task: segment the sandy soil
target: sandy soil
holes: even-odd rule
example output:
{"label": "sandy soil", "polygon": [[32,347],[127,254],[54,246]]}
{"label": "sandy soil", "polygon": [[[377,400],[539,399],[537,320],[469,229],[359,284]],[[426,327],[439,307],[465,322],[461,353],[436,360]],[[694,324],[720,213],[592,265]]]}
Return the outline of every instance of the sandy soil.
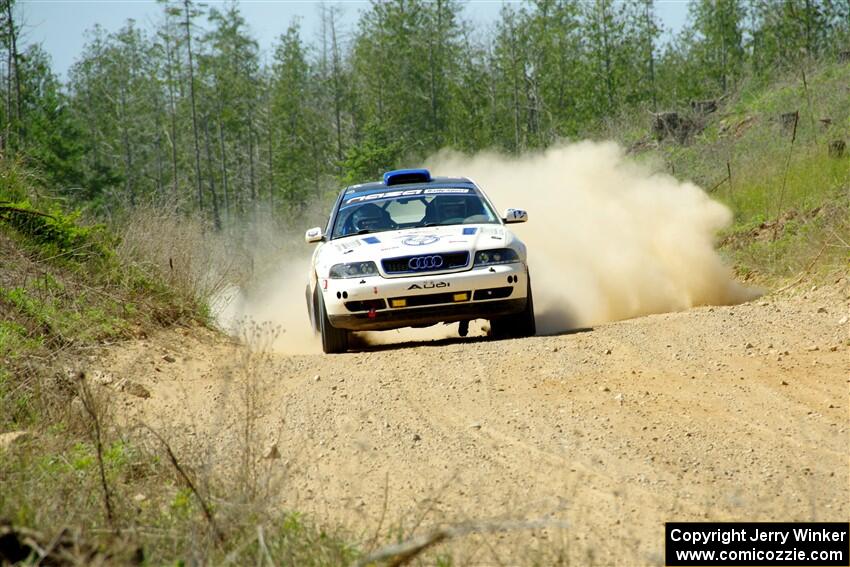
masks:
{"label": "sandy soil", "polygon": [[[850,387],[850,288],[846,279],[824,288],[798,288],[733,307],[706,307],[612,323],[567,334],[497,342],[480,338],[402,344],[335,356],[254,355],[217,334],[203,329],[170,331],[110,350],[89,369],[113,390],[128,424],[142,420],[168,432],[175,444],[201,450],[205,462],[224,471],[237,469],[244,450],[246,411],[250,412],[256,458],[284,480],[279,503],[311,514],[323,523],[346,526],[362,542],[396,528],[407,534],[447,521],[544,519],[554,522],[549,527],[469,538],[448,547],[460,564],[524,564],[562,554],[574,564],[662,564],[664,522],[673,520],[846,521],[850,514],[848,391]],[[151,396],[143,397],[128,381],[142,386]]]}

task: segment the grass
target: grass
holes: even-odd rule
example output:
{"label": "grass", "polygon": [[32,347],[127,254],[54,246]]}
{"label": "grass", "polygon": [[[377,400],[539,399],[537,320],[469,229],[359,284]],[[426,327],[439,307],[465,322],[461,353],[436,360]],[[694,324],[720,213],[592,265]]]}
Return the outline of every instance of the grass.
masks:
{"label": "grass", "polygon": [[[78,439],[67,430],[58,429],[52,432],[40,432],[36,438],[15,449],[14,457],[0,460],[0,475],[4,480],[4,489],[0,495],[0,515],[15,525],[39,529],[48,543],[67,527],[79,547],[78,561],[95,562],[89,554],[109,564],[133,564],[140,555],[151,565],[180,563],[221,564],[227,560],[235,564],[259,564],[267,553],[281,563],[303,565],[335,565],[349,563],[356,555],[356,550],[339,538],[320,529],[298,514],[280,510],[271,511],[251,501],[234,501],[232,495],[237,483],[208,478],[203,493],[221,527],[221,538],[216,538],[206,524],[201,504],[163,454],[113,436],[103,448],[102,461],[113,508],[111,520],[105,512],[100,478],[98,453],[95,443]],[[79,414],[77,426],[86,426]]]}
{"label": "grass", "polygon": [[102,343],[136,336],[153,327],[181,322],[202,321],[202,314],[193,304],[183,301],[173,289],[148,277],[132,264],[120,262],[115,252],[115,238],[102,226],[81,224],[77,212],[64,213],[58,203],[39,195],[42,191],[35,176],[24,172],[21,163],[0,163],[0,316],[0,358],[8,382],[0,392],[0,426],[4,429],[33,425],[18,420],[21,414],[7,409],[20,405],[16,397],[32,398],[39,391],[38,378],[61,361]]}
{"label": "grass", "polygon": [[[20,540],[36,541],[47,557],[33,551],[29,561],[116,564],[261,563],[269,558],[297,565],[334,565],[351,562],[358,552],[338,536],[324,531],[296,513],[275,507],[267,470],[256,463],[258,452],[251,418],[245,418],[244,467],[233,479],[207,476],[203,456],[171,448],[165,433],[119,423],[109,389],[68,370],[103,344],[146,335],[163,326],[207,324],[209,298],[242,266],[211,257],[221,244],[189,219],[151,207],[140,207],[122,221],[120,231],[83,221],[78,211],[66,211],[41,184],[38,176],[19,162],[0,162],[0,433],[22,431],[28,435],[8,449],[0,448],[0,529]],[[260,394],[246,378],[244,395],[233,403],[250,410]],[[241,368],[250,375],[262,362],[262,355],[247,350]],[[254,329],[251,340],[261,340],[262,330]],[[211,274],[209,263],[225,268]]]}
{"label": "grass", "polygon": [[208,307],[212,299],[226,287],[235,283],[240,283],[247,275],[250,265],[249,255],[235,244],[236,240],[229,234],[217,232],[201,220],[180,214],[177,204],[169,202],[146,202],[124,212],[114,224],[114,232],[119,236],[115,251],[122,264],[131,265],[149,282],[158,282],[174,292],[183,304],[190,305],[205,316],[209,316]]}

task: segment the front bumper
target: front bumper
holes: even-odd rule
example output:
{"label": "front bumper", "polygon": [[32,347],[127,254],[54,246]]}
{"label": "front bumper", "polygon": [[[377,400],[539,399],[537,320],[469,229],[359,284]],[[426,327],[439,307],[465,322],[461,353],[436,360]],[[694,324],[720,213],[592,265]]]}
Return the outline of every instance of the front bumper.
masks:
{"label": "front bumper", "polygon": [[490,266],[455,273],[394,278],[374,277],[318,280],[330,323],[335,327],[358,331],[363,330],[382,330],[413,326],[427,326],[442,322],[451,322],[508,315],[520,312],[527,306],[528,273],[525,264],[517,263]]}

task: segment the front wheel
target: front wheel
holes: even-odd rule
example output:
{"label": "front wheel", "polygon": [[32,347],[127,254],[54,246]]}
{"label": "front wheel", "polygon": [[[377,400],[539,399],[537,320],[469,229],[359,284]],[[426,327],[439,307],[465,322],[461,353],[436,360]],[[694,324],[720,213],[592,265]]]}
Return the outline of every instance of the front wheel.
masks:
{"label": "front wheel", "polygon": [[323,351],[324,353],[329,354],[343,353],[348,350],[349,342],[349,331],[345,329],[339,329],[332,326],[326,312],[324,300],[321,292],[318,293],[319,320]]}
{"label": "front wheel", "polygon": [[316,296],[319,292],[318,288],[313,292],[311,292],[311,285],[307,284],[305,295],[306,304],[311,328],[314,334],[318,334],[320,330],[317,309],[316,304],[317,306]]}
{"label": "front wheel", "polygon": [[530,274],[528,278],[527,297],[527,301],[525,309],[519,313],[502,317],[491,319],[490,323],[491,329],[491,336],[498,338],[520,338],[534,336],[536,333],[536,328]]}

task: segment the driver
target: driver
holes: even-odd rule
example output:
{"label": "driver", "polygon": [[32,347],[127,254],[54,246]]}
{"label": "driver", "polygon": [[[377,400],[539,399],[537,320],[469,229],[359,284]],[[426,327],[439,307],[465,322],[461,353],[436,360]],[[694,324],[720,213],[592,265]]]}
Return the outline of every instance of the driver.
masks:
{"label": "driver", "polygon": [[468,204],[466,197],[446,196],[442,196],[437,199],[436,207],[438,216],[441,222],[446,222],[452,220],[463,220],[468,216],[467,209]]}
{"label": "driver", "polygon": [[360,206],[352,213],[349,221],[352,229],[346,233],[350,233],[364,231],[379,231],[392,229],[394,224],[388,213],[380,207],[372,203],[367,203]]}

